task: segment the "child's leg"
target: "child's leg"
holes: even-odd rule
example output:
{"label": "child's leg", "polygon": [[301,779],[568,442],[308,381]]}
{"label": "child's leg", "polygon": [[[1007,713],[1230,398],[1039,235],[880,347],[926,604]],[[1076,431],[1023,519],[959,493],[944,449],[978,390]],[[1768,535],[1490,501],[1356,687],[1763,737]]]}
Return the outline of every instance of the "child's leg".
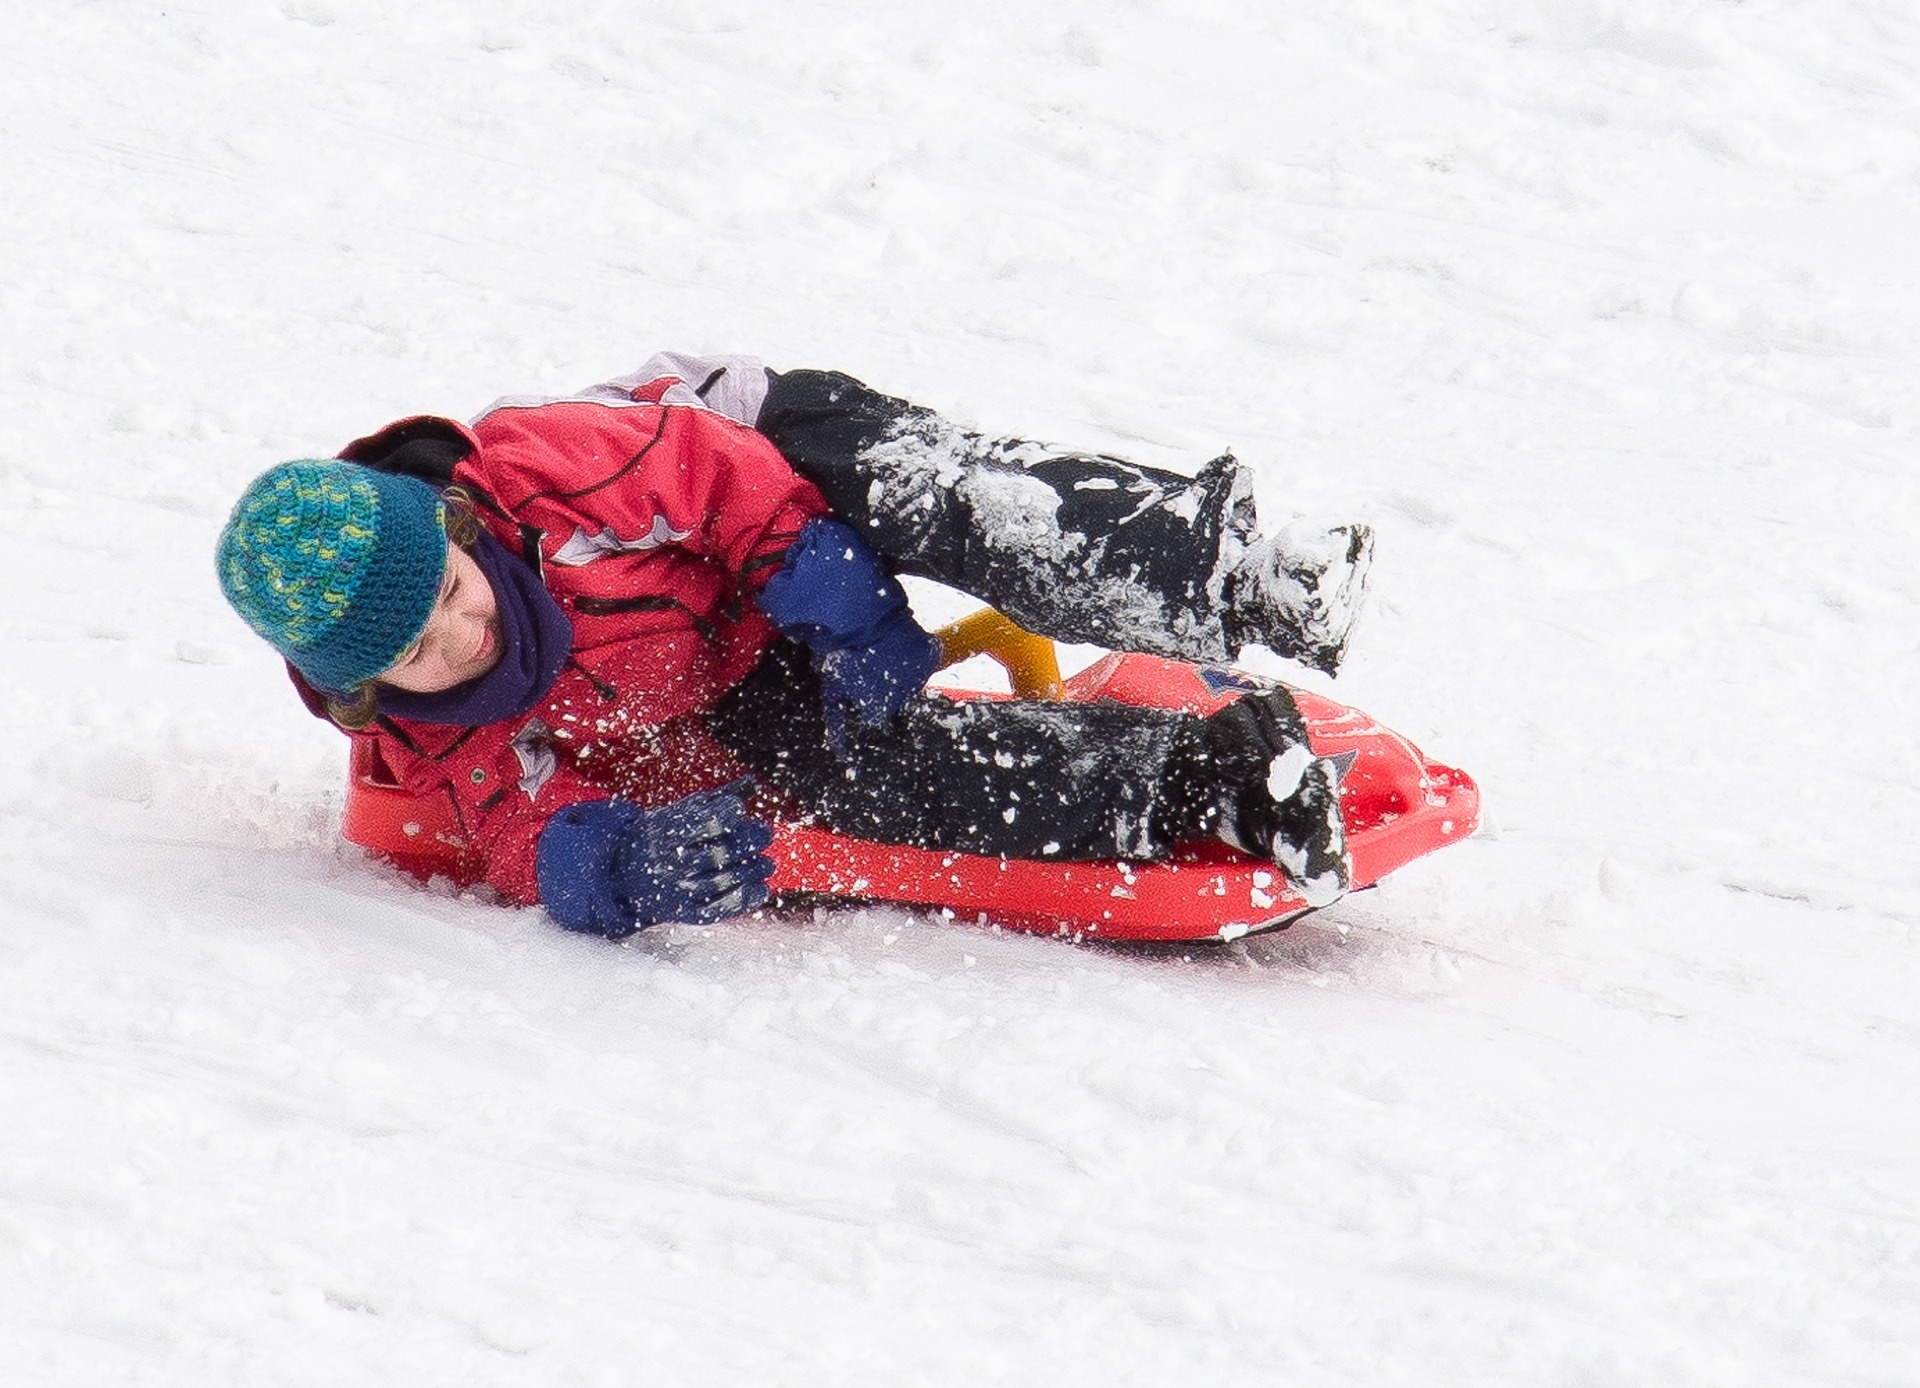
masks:
{"label": "child's leg", "polygon": [[1021,440],[990,439],[958,428],[931,411],[882,394],[839,372],[774,372],[757,427],[897,569],[951,584],[992,604],[1024,626],[1054,638],[1201,661],[1224,661],[1253,641],[1331,671],[1340,662],[1365,578],[1371,537],[1363,526],[1340,527],[1298,545],[1256,536],[1250,476],[1225,455],[1190,478],[1101,455],[1065,452]]}
{"label": "child's leg", "polygon": [[1213,791],[1189,769],[1205,759],[1200,720],[1176,712],[1117,704],[961,701],[930,695],[916,697],[888,724],[850,727],[843,753],[831,747],[820,708],[817,679],[804,649],[782,642],[709,714],[709,725],[723,744],[757,776],[796,798],[831,828],[854,836],[918,847],[1027,858],[1148,860],[1165,856],[1176,842],[1205,837],[1214,818]]}
{"label": "child's leg", "polygon": [[784,641],[773,648],[743,684],[723,697],[708,719],[714,733],[754,774],[796,798],[832,829],[882,842],[1018,858],[1156,860],[1180,843],[1214,837],[1273,860],[1314,906],[1326,905],[1346,889],[1349,873],[1334,765],[1314,757],[1290,695],[1280,688],[1249,695],[1204,720],[1180,712],[1114,703],[959,701],[920,695],[887,724],[850,729],[843,752],[830,746],[812,663],[802,648]]}

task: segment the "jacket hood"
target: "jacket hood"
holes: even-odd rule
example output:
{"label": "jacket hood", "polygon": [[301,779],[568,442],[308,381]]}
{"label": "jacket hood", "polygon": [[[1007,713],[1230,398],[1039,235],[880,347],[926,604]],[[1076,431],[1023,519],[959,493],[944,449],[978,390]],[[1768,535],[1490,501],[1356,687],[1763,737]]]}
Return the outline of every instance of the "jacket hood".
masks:
{"label": "jacket hood", "polygon": [[451,484],[456,465],[479,450],[478,438],[465,426],[450,419],[432,416],[415,416],[399,420],[370,435],[354,440],[341,450],[338,457],[382,472],[416,477],[442,489]]}

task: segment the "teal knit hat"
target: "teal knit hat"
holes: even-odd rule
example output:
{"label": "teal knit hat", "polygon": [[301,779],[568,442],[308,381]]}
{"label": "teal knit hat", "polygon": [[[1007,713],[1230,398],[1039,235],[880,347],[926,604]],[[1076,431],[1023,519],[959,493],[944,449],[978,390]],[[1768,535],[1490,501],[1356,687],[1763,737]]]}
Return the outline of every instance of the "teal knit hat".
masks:
{"label": "teal knit hat", "polygon": [[434,488],[415,478],[390,475],[341,460],[304,460],[278,464],[253,481],[237,503],[219,539],[216,557],[222,591],[239,614],[314,685],[327,692],[345,692],[388,669],[424,629],[438,595],[448,552],[444,505]]}

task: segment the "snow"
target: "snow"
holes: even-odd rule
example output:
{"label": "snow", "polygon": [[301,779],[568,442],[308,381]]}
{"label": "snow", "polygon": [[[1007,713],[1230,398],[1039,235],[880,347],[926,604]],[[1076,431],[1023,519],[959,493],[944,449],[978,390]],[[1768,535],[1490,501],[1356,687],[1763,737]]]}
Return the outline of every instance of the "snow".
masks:
{"label": "snow", "polygon": [[[0,1352],[8,1382],[58,1384],[1187,1383],[1641,1385],[1912,1383],[1920,1369],[1920,791],[1916,427],[1920,22],[1898,0],[1495,0],[872,5],[843,0],[649,7],[494,0],[95,3],[16,7],[6,21],[0,369],[0,629],[15,762],[0,786]],[[844,369],[959,421],[1190,469],[1230,445],[1255,472],[1267,522],[1365,520],[1379,529],[1374,606],[1338,683],[1256,661],[1367,709],[1482,783],[1486,832],[1284,933],[1189,956],[1100,952],[882,909],[644,934],[622,949],[393,876],[336,843],[344,754],[217,595],[208,553],[232,497],[268,462],[321,453],[408,412],[469,413],[505,391],[564,392],[669,347]]]}

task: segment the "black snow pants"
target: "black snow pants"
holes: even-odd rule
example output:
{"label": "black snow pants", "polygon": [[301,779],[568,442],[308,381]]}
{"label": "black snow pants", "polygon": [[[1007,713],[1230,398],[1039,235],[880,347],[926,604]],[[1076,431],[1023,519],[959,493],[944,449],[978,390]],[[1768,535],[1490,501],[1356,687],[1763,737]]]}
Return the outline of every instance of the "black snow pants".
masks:
{"label": "black snow pants", "polygon": [[935,412],[883,394],[837,371],[769,372],[769,392],[755,425],[799,471],[822,490],[838,517],[857,528],[894,570],[943,582],[990,603],[1025,628],[1053,638],[1201,662],[1229,661],[1243,642],[1234,640],[1225,568],[1255,529],[1251,477],[1228,455],[1212,460],[1192,479],[1107,456],[1057,450],[1023,440],[993,439],[961,429]]}
{"label": "black snow pants", "polygon": [[746,680],[722,697],[708,715],[709,729],[760,779],[792,796],[828,827],[854,836],[924,848],[1023,858],[1077,860],[1112,858],[1148,861],[1164,857],[1175,844],[1202,836],[1218,807],[1198,718],[1178,712],[1113,703],[959,700],[924,693],[913,697],[893,720],[876,726],[850,720],[844,749],[831,744],[821,708],[820,686],[806,648],[783,639],[773,646]]}
{"label": "black snow pants", "polygon": [[[1250,478],[1227,456],[1188,478],[1111,458],[980,436],[838,372],[769,373],[769,394],[755,425],[895,570],[940,581],[989,602],[1023,626],[1053,638],[1200,661],[1230,660],[1235,646],[1222,610],[1225,560],[1254,528]],[[1221,798],[1209,772],[1199,720],[1182,713],[1124,705],[952,700],[935,694],[916,695],[887,725],[851,725],[844,748],[830,743],[821,711],[818,681],[805,648],[783,641],[712,711],[712,729],[755,774],[797,799],[830,828],[856,836],[919,847],[1028,858],[1153,860],[1207,831]]]}

